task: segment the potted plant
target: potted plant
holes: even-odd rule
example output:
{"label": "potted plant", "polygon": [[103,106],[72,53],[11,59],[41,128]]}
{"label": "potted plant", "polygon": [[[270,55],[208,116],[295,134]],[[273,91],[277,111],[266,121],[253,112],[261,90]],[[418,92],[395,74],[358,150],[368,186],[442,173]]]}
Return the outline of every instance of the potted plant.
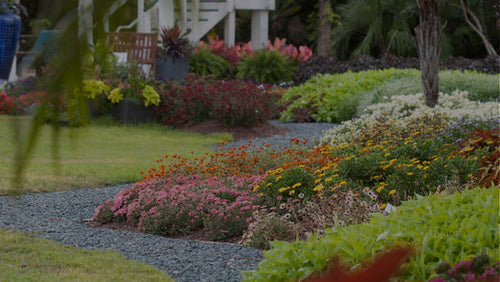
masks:
{"label": "potted plant", "polygon": [[187,30],[184,34],[179,27],[177,21],[172,28],[162,27],[161,34],[161,38],[157,53],[156,63],[155,78],[159,80],[167,81],[172,80],[182,80],[189,72],[189,58],[192,52],[192,47],[187,37],[191,30]]}
{"label": "potted plant", "polygon": [[149,85],[146,76],[138,64],[133,64],[121,67],[122,69],[119,68],[118,76],[119,80],[118,85],[107,94],[107,98],[113,103],[112,115],[115,120],[124,123],[135,123],[152,121],[153,117],[153,105],[158,105],[160,102],[160,96],[153,87]]}
{"label": "potted plant", "polygon": [[19,15],[22,13],[27,15],[25,7],[13,0],[5,0],[0,2],[0,75],[0,79],[8,80],[10,73],[13,60],[15,56],[17,45],[21,27],[21,19]]}

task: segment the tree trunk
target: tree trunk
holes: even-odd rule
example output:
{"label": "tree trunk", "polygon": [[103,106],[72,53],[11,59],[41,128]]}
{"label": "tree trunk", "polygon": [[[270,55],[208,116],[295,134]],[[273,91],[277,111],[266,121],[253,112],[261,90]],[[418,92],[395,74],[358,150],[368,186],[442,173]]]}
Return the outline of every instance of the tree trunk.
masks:
{"label": "tree trunk", "polygon": [[332,9],[330,0],[319,0],[319,20],[318,41],[317,52],[318,56],[325,57],[329,56],[330,50],[331,33],[332,19]]}
{"label": "tree trunk", "polygon": [[[488,56],[498,56],[495,50],[495,49],[486,36],[485,32],[483,30],[481,23],[477,17],[473,12],[466,4],[464,0],[460,0],[460,6],[463,11],[465,19],[467,23],[478,35],[482,40],[486,50],[488,54]],[[474,22],[472,22],[470,18],[469,20],[469,14],[470,16]]]}
{"label": "tree trunk", "polygon": [[440,21],[439,11],[440,5],[439,0],[417,0],[419,7],[419,13],[420,23],[415,29],[418,45],[419,60],[421,72],[422,84],[425,100],[425,104],[429,107],[433,107],[438,103],[439,83],[439,60],[441,48],[441,42],[443,31],[443,27]]}

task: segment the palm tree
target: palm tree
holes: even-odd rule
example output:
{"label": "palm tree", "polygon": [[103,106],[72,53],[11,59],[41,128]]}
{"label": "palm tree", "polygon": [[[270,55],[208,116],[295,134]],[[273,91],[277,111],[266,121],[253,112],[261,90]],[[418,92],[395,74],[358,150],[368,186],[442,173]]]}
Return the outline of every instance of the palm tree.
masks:
{"label": "palm tree", "polygon": [[343,58],[362,54],[370,54],[381,55],[389,52],[399,56],[407,56],[416,55],[416,41],[411,28],[416,25],[418,20],[417,8],[412,0],[348,0],[347,3],[340,5],[336,8],[336,12],[340,14],[341,20],[339,25],[333,29],[333,40],[332,45],[335,49],[338,56]]}
{"label": "palm tree", "polygon": [[422,84],[425,100],[425,104],[429,107],[433,107],[437,104],[439,87],[439,60],[441,48],[441,41],[444,27],[442,26],[440,18],[440,8],[444,0],[416,0],[419,8],[419,13],[420,23],[415,29],[417,37],[418,45]]}

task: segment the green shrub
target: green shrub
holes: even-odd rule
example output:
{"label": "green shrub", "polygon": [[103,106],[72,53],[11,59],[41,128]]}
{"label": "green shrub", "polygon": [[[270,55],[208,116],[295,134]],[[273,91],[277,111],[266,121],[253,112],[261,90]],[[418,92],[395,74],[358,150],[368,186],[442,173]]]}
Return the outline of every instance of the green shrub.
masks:
{"label": "green shrub", "polygon": [[192,55],[189,60],[189,71],[194,73],[198,75],[213,75],[216,79],[222,79],[228,77],[230,65],[227,60],[215,54],[209,49],[200,49]]}
{"label": "green shrub", "polygon": [[[447,93],[451,93],[458,89],[468,91],[467,99],[474,101],[486,102],[498,100],[500,96],[499,89],[499,76],[479,73],[470,71],[441,71],[439,88],[440,92]],[[411,76],[387,81],[375,88],[364,93],[357,110],[359,116],[367,106],[379,103],[384,103],[390,101],[391,97],[398,95],[405,95],[422,93],[420,73],[417,71],[413,71]]]}
{"label": "green shrub", "polygon": [[357,96],[363,92],[374,89],[385,82],[402,78],[413,76],[416,70],[402,70],[388,69],[380,71],[366,71],[355,73],[349,72],[342,74],[335,74],[317,75],[305,83],[297,87],[293,87],[284,95],[283,99],[284,103],[289,103],[288,107],[282,114],[280,119],[283,121],[295,121],[295,112],[300,112],[306,104],[307,115],[313,120],[324,122],[338,122],[350,119],[356,114],[356,109],[362,96]]}
{"label": "green shrub", "polygon": [[311,236],[307,241],[296,241],[290,244],[277,241],[272,242],[273,249],[263,252],[267,260],[260,263],[256,271],[243,273],[245,281],[290,281],[302,279],[328,267],[332,257],[339,256],[347,265],[355,265],[369,261],[380,253],[395,245],[412,245],[416,251],[398,278],[404,281],[425,281],[437,276],[434,268],[446,261],[453,265],[462,260],[474,257],[485,251],[489,257],[499,258],[498,202],[499,188],[482,189],[478,188],[451,195],[435,195],[403,203],[396,211],[386,216],[377,214],[372,217],[369,224],[360,224],[339,228],[327,229],[325,237]]}
{"label": "green shrub", "polygon": [[287,82],[292,81],[293,71],[296,66],[292,61],[279,52],[277,51],[259,50],[252,55],[244,57],[237,65],[237,77],[244,79],[249,79],[263,83],[276,84],[283,82]]}
{"label": "green shrub", "polygon": [[[351,73],[318,75],[301,85],[290,89],[283,98],[284,103],[290,104],[281,116],[281,121],[309,121],[338,122],[348,120],[363,113],[364,109],[373,104],[390,102],[393,96],[422,93],[420,73],[417,69],[406,69],[402,70],[388,69],[386,70],[374,70]],[[440,91],[444,93],[451,93],[458,89],[468,91],[467,97],[469,100],[485,102],[499,100],[499,76],[466,71],[441,71],[440,76]]]}

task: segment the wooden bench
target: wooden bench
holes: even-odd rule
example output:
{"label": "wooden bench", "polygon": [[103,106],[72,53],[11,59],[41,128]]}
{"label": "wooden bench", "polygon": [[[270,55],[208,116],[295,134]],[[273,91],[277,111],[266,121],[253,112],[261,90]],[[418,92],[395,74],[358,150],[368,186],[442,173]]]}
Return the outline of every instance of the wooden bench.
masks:
{"label": "wooden bench", "polygon": [[114,53],[126,53],[126,58],[127,62],[135,62],[141,65],[151,65],[150,72],[154,72],[156,65],[156,54],[158,37],[156,33],[147,33],[125,32],[111,32],[106,34],[107,39],[107,43],[112,49]]}

